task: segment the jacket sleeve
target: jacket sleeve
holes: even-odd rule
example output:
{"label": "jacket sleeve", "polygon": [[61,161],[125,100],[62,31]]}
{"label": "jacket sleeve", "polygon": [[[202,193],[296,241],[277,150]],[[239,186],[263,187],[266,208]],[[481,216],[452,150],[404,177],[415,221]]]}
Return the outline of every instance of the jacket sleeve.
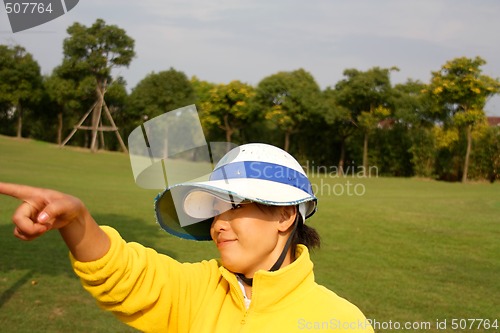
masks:
{"label": "jacket sleeve", "polygon": [[167,256],[158,253],[137,243],[126,243],[114,228],[101,226],[110,238],[111,246],[107,254],[98,260],[90,262],[79,262],[70,254],[71,263],[75,272],[80,278],[82,285],[97,301],[102,308],[112,312],[122,321],[133,327],[145,332],[187,332],[200,304],[202,296],[206,294],[210,284],[216,283],[218,269],[217,264],[214,260],[193,264],[182,264]]}

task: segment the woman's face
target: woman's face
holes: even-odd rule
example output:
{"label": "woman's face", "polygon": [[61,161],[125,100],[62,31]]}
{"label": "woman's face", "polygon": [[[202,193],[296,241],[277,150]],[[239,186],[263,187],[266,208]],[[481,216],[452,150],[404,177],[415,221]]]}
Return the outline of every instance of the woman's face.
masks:
{"label": "woman's face", "polygon": [[[284,210],[283,207],[263,207],[253,203],[248,203],[234,206],[232,209],[226,211],[215,217],[211,227],[211,236],[217,246],[221,256],[222,264],[229,270],[236,273],[241,273],[250,278],[258,269],[268,270],[272,267],[280,255],[287,237],[283,237],[283,231],[287,231],[288,227],[284,225],[286,214],[283,214]],[[217,211],[217,202],[214,207]]]}

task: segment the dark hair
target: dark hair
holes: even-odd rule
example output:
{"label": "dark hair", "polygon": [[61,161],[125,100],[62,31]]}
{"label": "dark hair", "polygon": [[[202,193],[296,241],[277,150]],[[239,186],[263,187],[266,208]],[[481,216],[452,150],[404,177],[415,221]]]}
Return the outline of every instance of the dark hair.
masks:
{"label": "dark hair", "polygon": [[299,216],[296,221],[297,225],[297,228],[293,236],[292,243],[291,242],[292,257],[296,259],[296,255],[295,251],[298,244],[302,244],[306,246],[310,250],[317,248],[320,248],[321,239],[319,233],[314,228],[307,225],[303,223],[302,218]]}

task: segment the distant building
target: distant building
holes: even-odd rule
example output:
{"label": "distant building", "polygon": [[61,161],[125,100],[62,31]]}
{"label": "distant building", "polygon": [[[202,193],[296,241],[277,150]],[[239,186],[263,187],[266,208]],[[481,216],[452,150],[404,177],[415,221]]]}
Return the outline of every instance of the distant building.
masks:
{"label": "distant building", "polygon": [[381,129],[392,129],[396,123],[397,122],[396,119],[390,118],[386,118],[388,119],[381,120],[377,125],[378,128]]}
{"label": "distant building", "polygon": [[491,126],[500,126],[500,117],[487,117],[487,121],[490,127]]}

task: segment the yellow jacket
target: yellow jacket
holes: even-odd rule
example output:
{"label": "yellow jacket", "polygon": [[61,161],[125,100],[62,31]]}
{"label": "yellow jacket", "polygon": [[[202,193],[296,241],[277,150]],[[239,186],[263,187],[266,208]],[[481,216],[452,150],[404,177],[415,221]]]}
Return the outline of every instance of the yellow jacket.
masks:
{"label": "yellow jacket", "polygon": [[97,300],[100,306],[112,312],[122,321],[144,332],[185,332],[202,333],[249,332],[253,333],[278,332],[335,332],[344,330],[350,332],[374,332],[360,310],[349,302],[314,281],[313,266],[307,248],[299,244],[297,251],[298,257],[293,263],[275,272],[259,271],[254,275],[252,297],[250,307],[246,310],[243,294],[234,274],[222,267],[218,261],[213,260],[196,263],[180,263],[169,257],[136,243],[126,243],[116,231],[109,227],[102,227],[111,239],[111,248],[103,258],[92,262],[78,262],[71,256],[72,265],[83,285]]}

